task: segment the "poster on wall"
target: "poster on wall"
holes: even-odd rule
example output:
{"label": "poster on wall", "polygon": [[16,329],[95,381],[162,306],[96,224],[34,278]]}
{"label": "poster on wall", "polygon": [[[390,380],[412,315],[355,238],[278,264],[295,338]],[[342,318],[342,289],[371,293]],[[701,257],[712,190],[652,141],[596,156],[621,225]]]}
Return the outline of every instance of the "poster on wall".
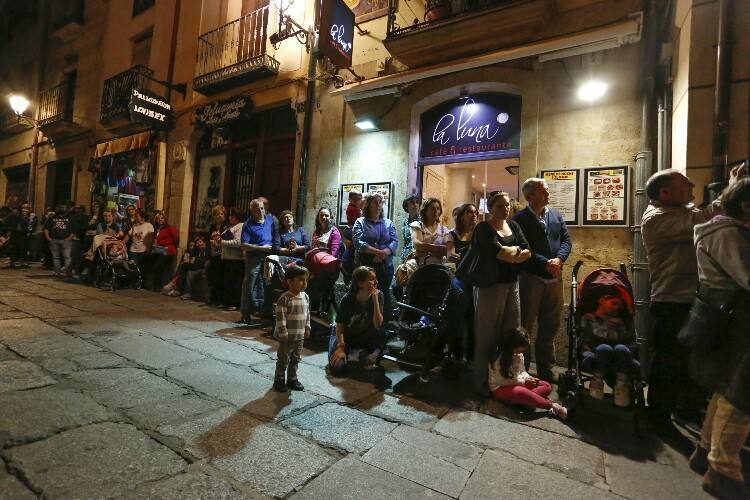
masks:
{"label": "poster on wall", "polygon": [[224,176],[224,172],[226,157],[224,154],[203,157],[200,161],[199,171],[197,177],[197,185],[194,212],[194,225],[193,229],[196,231],[207,231],[211,225],[213,221],[212,213],[213,207],[219,204],[223,197],[222,181]]}
{"label": "poster on wall", "polygon": [[615,166],[613,167],[594,167],[584,169],[584,183],[585,189],[583,225],[590,226],[627,226],[629,207],[628,201],[629,185],[629,170],[627,166]]}
{"label": "poster on wall", "polygon": [[346,209],[349,203],[349,193],[354,190],[364,194],[365,192],[365,183],[349,183],[345,184],[341,184],[339,190],[338,225],[347,225]]}
{"label": "poster on wall", "polygon": [[550,206],[560,211],[567,225],[580,225],[579,213],[580,203],[580,169],[565,169],[563,170],[542,170],[540,177],[546,181],[549,191],[549,206]]}
{"label": "poster on wall", "polygon": [[[346,5],[354,12],[356,23],[361,23],[387,15],[389,6],[389,0],[345,0]],[[394,0],[394,5],[395,11],[398,11],[398,0]]]}
{"label": "poster on wall", "polygon": [[379,193],[384,199],[383,210],[386,218],[392,219],[391,209],[392,207],[391,199],[392,191],[392,182],[380,182],[376,183],[367,183],[366,193]]}

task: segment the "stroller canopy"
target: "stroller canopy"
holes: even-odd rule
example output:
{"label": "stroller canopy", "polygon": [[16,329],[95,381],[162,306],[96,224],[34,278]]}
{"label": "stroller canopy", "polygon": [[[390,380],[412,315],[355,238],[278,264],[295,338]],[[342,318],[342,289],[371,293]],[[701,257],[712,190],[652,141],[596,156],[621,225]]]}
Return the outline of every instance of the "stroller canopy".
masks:
{"label": "stroller canopy", "polygon": [[634,304],[632,287],[627,277],[621,272],[614,269],[606,268],[602,268],[591,272],[578,286],[578,296],[577,313],[581,315],[595,311],[598,306],[598,299],[606,295],[619,296],[624,304],[623,314],[632,317],[634,313]]}

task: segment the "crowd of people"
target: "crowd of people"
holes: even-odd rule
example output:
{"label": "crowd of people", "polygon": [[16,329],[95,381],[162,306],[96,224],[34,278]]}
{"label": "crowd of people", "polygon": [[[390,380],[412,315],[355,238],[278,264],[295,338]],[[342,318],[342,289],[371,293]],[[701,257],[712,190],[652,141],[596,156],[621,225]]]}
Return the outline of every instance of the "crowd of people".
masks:
{"label": "crowd of people", "polygon": [[[393,310],[392,303],[418,268],[436,264],[450,269],[453,276],[447,310],[454,354],[470,364],[476,395],[550,411],[550,415],[565,420],[568,409],[549,399],[554,381],[554,339],[560,327],[564,298],[561,270],[572,249],[572,240],[560,212],[549,206],[549,191],[544,179],[529,178],[522,185],[525,209],[503,191],[488,194],[483,221],[478,207],[470,202],[453,208],[451,221],[444,214],[441,199],[410,196],[403,200],[404,219],[400,231],[384,212],[384,198],[378,193],[350,192],[346,226],[336,226],[332,210],[321,206],[309,235],[288,209],[271,215],[267,198],[252,199],[248,215],[236,208],[214,207],[211,230],[190,240],[178,264],[179,232],[160,211],[149,216],[130,204],[123,213],[93,204],[88,214],[82,207],[58,206],[38,220],[27,202],[17,210],[1,209],[0,248],[10,259],[10,267],[24,267],[31,260],[41,260],[58,275],[91,280],[96,269],[90,251],[97,235],[107,235],[127,243],[127,259],[143,274],[145,288],[194,299],[202,288],[204,301],[240,312],[242,322],[251,323],[264,316],[275,317],[275,334],[281,343],[274,386],[279,391],[303,389],[296,375],[304,339],[310,335],[310,312],[326,315],[326,298],[342,273],[349,290],[338,305],[335,330],[329,340],[329,370],[342,375],[352,358],[364,364],[376,363],[385,346],[385,326]],[[669,170],[656,173],[647,181],[646,192],[651,202],[643,217],[642,230],[651,279],[652,346],[648,398],[650,419],[657,429],[671,426],[672,416],[699,411],[709,402],[700,443],[689,464],[704,476],[704,488],[723,498],[747,498],[739,453],[750,432],[750,338],[746,333],[750,303],[750,184],[745,165],[732,169],[728,189],[716,200],[702,209],[693,207],[693,183],[680,172]],[[620,296],[601,295],[593,311],[581,317],[583,368],[594,374],[589,390],[591,397],[602,398],[605,382],[613,387],[615,405],[629,406],[628,377],[638,376],[641,361],[632,349],[633,331],[619,317],[624,306]],[[286,269],[286,292],[270,301],[264,290],[264,266],[270,255]],[[725,322],[720,332],[695,326],[698,305]],[[691,327],[699,332],[688,342],[682,338]],[[529,373],[531,357],[537,362],[534,377]],[[533,343],[527,333],[536,331]]]}

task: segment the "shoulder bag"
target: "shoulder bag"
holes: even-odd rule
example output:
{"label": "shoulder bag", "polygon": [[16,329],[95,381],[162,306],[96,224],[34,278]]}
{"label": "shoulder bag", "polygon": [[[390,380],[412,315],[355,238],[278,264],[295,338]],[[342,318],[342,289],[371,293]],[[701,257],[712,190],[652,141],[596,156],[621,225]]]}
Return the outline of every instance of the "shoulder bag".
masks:
{"label": "shoulder bag", "polygon": [[458,266],[456,272],[456,276],[463,284],[482,288],[490,286],[496,283],[498,270],[496,259],[494,255],[490,255],[479,246],[477,242],[477,232],[475,230],[471,243],[464,257]]}

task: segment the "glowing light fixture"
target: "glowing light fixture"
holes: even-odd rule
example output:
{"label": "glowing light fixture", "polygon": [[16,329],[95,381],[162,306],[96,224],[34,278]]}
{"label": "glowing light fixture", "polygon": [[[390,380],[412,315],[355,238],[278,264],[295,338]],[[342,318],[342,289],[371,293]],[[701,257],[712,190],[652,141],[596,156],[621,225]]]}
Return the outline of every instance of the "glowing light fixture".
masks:
{"label": "glowing light fixture", "polygon": [[17,95],[9,95],[9,101],[11,108],[16,115],[22,115],[27,109],[30,103],[27,99],[21,96]]}
{"label": "glowing light fixture", "polygon": [[363,118],[355,121],[355,125],[359,130],[364,131],[380,131],[379,124],[376,119],[370,118]]}
{"label": "glowing light fixture", "polygon": [[608,85],[601,81],[596,81],[592,80],[581,85],[578,90],[578,98],[583,101],[588,102],[592,102],[597,100],[603,96],[607,92]]}

